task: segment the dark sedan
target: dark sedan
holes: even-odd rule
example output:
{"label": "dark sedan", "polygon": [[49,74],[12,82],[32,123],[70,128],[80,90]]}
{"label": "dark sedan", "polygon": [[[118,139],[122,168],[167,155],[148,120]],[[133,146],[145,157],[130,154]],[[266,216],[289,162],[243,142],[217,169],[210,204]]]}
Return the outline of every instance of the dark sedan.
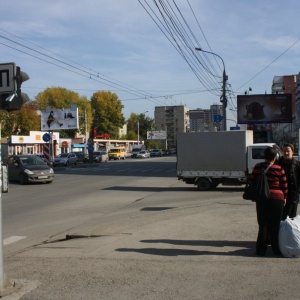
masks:
{"label": "dark sedan", "polygon": [[8,157],[7,162],[8,172],[8,176],[9,180],[15,180],[20,182],[20,184],[30,183],[30,182],[34,183],[38,182],[51,183],[54,179],[54,173],[53,169],[46,164],[40,157],[36,155],[32,155],[28,154],[29,155],[13,155]]}

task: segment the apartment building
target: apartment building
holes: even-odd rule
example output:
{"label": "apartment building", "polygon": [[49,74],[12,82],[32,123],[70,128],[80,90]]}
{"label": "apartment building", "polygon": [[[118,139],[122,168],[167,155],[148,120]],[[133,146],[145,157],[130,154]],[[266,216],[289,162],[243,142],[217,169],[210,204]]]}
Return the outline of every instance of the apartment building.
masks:
{"label": "apartment building", "polygon": [[211,105],[209,109],[206,109],[198,108],[194,110],[189,110],[190,128],[190,132],[199,132],[216,131],[220,131],[222,126],[222,122],[215,122],[215,116],[222,116],[222,105],[214,104],[212,105]]}
{"label": "apartment building", "polygon": [[299,88],[300,82],[297,83],[297,79],[300,75],[287,75],[283,76],[274,76],[272,86],[272,94],[292,94],[292,105],[293,123],[284,123],[272,124],[272,128],[273,138],[275,142],[281,145],[287,142],[293,143],[297,147],[298,142],[297,141],[297,130],[300,126],[299,120],[297,123],[297,119],[300,120],[300,114],[296,115],[296,107],[300,106],[295,104],[300,101],[300,91],[298,95],[298,99],[296,99],[296,92]]}
{"label": "apartment building", "polygon": [[189,110],[187,106],[183,105],[179,105],[177,106],[163,106],[155,107],[154,118],[156,130],[167,131],[167,138],[166,147],[169,149],[176,148],[177,138],[177,132],[189,132],[189,117],[188,112]]}

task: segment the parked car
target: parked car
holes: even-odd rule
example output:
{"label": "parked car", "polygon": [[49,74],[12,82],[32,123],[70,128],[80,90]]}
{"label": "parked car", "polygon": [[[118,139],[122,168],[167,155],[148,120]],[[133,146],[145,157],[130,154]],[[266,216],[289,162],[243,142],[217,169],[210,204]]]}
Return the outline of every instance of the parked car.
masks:
{"label": "parked car", "polygon": [[137,158],[150,158],[150,152],[147,150],[142,150],[137,154]]}
{"label": "parked car", "polygon": [[109,160],[109,156],[107,152],[105,151],[100,151],[101,157],[101,162],[107,162]]}
{"label": "parked car", "polygon": [[[109,159],[108,153],[105,151],[94,151],[93,154],[93,162],[99,163],[100,162],[107,162]],[[86,155],[84,162],[89,162],[89,155]]]}
{"label": "parked car", "polygon": [[75,153],[71,153],[71,152],[69,153],[63,153],[54,158],[53,164],[54,168],[56,166],[67,166],[72,164],[76,165],[78,161],[78,159]]}
{"label": "parked car", "polygon": [[159,149],[153,149],[152,151],[151,149],[150,156],[151,157],[161,157],[162,155],[161,150]]}
{"label": "parked car", "polygon": [[82,151],[74,151],[70,153],[73,153],[77,156],[78,160],[77,162],[79,163],[80,162],[84,162],[87,155],[87,154]]}
{"label": "parked car", "polygon": [[131,151],[131,158],[136,158],[138,153],[142,150],[146,150],[145,145],[134,145]]}
{"label": "parked car", "polygon": [[32,154],[26,155],[15,155],[9,156],[7,160],[8,176],[9,180],[16,180],[23,184],[31,182],[33,183],[38,182],[51,183],[54,179],[54,173],[53,169],[46,164],[39,156]]}

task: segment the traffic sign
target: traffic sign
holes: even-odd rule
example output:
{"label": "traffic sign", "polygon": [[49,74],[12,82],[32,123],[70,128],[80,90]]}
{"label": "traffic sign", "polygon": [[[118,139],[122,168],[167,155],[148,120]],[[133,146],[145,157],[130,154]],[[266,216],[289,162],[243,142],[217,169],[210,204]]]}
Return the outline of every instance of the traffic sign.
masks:
{"label": "traffic sign", "polygon": [[49,133],[45,133],[42,138],[44,142],[49,142],[51,138],[50,134]]}
{"label": "traffic sign", "polygon": [[221,122],[223,118],[223,116],[221,115],[213,115],[213,118],[214,122]]}
{"label": "traffic sign", "polygon": [[240,126],[232,126],[234,127],[230,127],[230,130],[240,130]]}
{"label": "traffic sign", "polygon": [[0,64],[0,94],[7,93],[14,93],[16,90],[16,83],[15,79],[16,73],[16,67],[15,63],[11,62],[12,63],[8,63]]}

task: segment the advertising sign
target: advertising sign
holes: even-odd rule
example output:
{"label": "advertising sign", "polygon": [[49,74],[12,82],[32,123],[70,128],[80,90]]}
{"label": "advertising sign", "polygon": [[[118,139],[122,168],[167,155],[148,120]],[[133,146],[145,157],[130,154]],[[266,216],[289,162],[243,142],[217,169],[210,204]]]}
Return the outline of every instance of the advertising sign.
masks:
{"label": "advertising sign", "polygon": [[292,94],[260,94],[258,95],[241,95],[237,96],[237,124],[248,124],[271,123],[292,123]]}
{"label": "advertising sign", "polygon": [[167,137],[166,131],[147,131],[147,139],[150,140],[166,140],[166,136]]}
{"label": "advertising sign", "polygon": [[47,131],[51,130],[68,129],[78,129],[78,110],[77,105],[72,105],[70,106],[72,107],[58,110],[53,110],[50,108],[45,109],[47,110],[41,111],[41,130]]}

